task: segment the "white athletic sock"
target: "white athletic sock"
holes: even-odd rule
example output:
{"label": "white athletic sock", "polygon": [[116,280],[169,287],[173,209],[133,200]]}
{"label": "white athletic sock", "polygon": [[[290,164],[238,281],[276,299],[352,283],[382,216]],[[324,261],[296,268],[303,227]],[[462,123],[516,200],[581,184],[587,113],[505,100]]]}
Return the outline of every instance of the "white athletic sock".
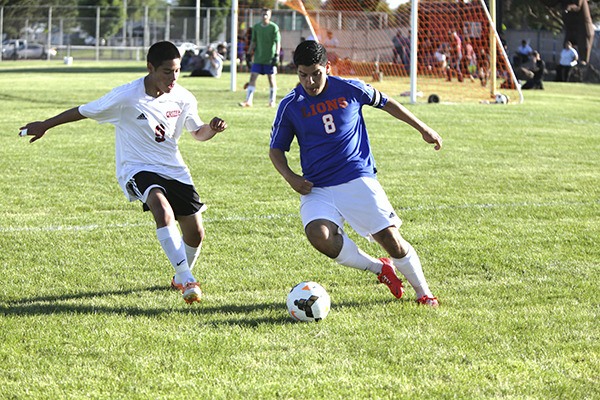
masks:
{"label": "white athletic sock", "polygon": [[256,87],[254,86],[249,85],[247,88],[247,93],[246,102],[248,103],[252,103],[253,101],[253,96],[256,89]]}
{"label": "white athletic sock", "polygon": [[376,274],[381,273],[382,265],[381,261],[367,254],[358,248],[356,244],[345,234],[342,234],[343,240],[343,245],[339,255],[335,259],[336,262],[342,265],[362,270],[368,270]]}
{"label": "white athletic sock", "polygon": [[177,283],[185,283],[190,281],[195,282],[195,280],[190,270],[187,260],[185,249],[184,249],[182,237],[178,229],[175,225],[169,225],[156,230],[157,237],[164,251],[176,272],[175,279]]}
{"label": "white athletic sock", "polygon": [[270,103],[275,103],[276,99],[276,95],[277,87],[273,86],[275,87],[270,88]]}
{"label": "white athletic sock", "polygon": [[194,247],[187,245],[184,241],[184,246],[187,260],[189,268],[191,271],[193,269],[200,253],[201,248],[202,246],[202,242],[198,247]]}
{"label": "white athletic sock", "polygon": [[394,265],[405,277],[414,289],[418,298],[419,298],[425,295],[429,296],[433,296],[429,288],[425,278],[420,260],[414,248],[410,244],[406,256],[400,259],[392,258],[392,261]]}

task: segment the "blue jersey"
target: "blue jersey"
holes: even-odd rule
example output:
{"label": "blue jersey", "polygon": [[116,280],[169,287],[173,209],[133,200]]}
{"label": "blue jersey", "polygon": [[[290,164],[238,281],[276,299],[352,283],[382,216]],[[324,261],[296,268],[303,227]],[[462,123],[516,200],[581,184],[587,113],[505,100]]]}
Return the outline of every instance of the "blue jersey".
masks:
{"label": "blue jersey", "polygon": [[317,187],[338,185],[363,176],[375,176],[376,171],[362,110],[363,104],[381,108],[387,103],[387,97],[369,85],[359,80],[348,80],[333,76],[327,76],[328,84],[324,91],[317,96],[309,96],[300,84],[292,90],[280,103],[272,128],[270,147],[288,152],[295,136],[300,148],[300,156],[303,176]]}

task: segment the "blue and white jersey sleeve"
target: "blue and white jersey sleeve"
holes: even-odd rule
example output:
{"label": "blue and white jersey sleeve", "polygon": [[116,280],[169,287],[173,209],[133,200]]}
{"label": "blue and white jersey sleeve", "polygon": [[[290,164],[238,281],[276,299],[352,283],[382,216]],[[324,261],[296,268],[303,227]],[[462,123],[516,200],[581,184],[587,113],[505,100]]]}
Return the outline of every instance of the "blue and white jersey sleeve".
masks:
{"label": "blue and white jersey sleeve", "polygon": [[296,91],[298,89],[294,89],[280,101],[277,113],[273,123],[270,142],[270,148],[275,148],[286,152],[290,150],[290,146],[295,136],[295,132],[293,120],[294,119],[292,110],[294,101],[298,99]]}
{"label": "blue and white jersey sleeve", "polygon": [[387,96],[378,90],[367,84],[361,81],[356,81],[364,86],[365,94],[370,101],[367,104],[373,107],[378,108],[383,108],[388,101]]}

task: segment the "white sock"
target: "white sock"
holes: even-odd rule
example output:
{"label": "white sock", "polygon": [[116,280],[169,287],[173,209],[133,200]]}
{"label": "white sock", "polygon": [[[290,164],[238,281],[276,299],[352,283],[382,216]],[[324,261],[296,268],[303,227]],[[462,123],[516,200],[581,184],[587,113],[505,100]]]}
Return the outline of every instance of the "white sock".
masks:
{"label": "white sock", "polygon": [[270,101],[271,103],[275,103],[276,99],[276,95],[277,87],[276,88],[275,86],[270,88]]}
{"label": "white sock", "polygon": [[182,237],[178,229],[175,225],[169,225],[156,230],[157,237],[164,251],[176,272],[175,279],[177,283],[185,283],[190,281],[195,282],[195,280],[190,270],[187,260],[187,258],[183,243]]}
{"label": "white sock", "polygon": [[425,278],[420,260],[416,252],[413,247],[409,245],[408,251],[405,257],[400,259],[392,258],[392,261],[394,265],[405,277],[414,289],[418,298],[419,298],[425,295],[433,297]]}
{"label": "white sock", "polygon": [[248,103],[252,103],[253,99],[253,96],[256,89],[256,87],[254,86],[249,85],[247,88],[247,93],[246,102]]}
{"label": "white sock", "polygon": [[342,265],[362,270],[368,270],[376,274],[381,273],[382,265],[381,261],[367,254],[358,248],[356,244],[345,234],[342,234],[343,240],[343,245],[339,255],[335,259],[336,262]]}
{"label": "white sock", "polygon": [[186,257],[190,271],[193,269],[200,253],[201,248],[202,246],[202,242],[198,247],[194,247],[187,245],[184,241],[184,245],[186,256]]}

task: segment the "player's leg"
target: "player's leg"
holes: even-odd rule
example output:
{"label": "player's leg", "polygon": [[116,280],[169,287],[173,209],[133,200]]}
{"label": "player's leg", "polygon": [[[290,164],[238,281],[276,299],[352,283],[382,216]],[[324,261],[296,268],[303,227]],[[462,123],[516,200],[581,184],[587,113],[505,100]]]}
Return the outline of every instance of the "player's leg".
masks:
{"label": "player's leg", "polygon": [[323,254],[334,260],[339,264],[362,270],[368,270],[378,274],[381,272],[382,262],[360,250],[353,240],[349,238],[337,224],[331,221],[324,219],[319,219],[309,222],[305,228],[306,236],[313,247]]}
{"label": "player's leg", "polygon": [[[340,185],[335,194],[335,200],[342,214],[353,229],[366,238],[371,238],[381,245],[392,258],[390,262],[397,270],[401,272],[415,289],[418,299],[427,296],[433,298],[423,274],[422,267],[418,256],[410,244],[402,238],[398,230],[402,223],[392,206],[383,189],[377,179],[365,177],[354,180],[344,185]],[[394,276],[388,277],[393,280]]]}
{"label": "player's leg", "polygon": [[203,225],[202,216],[201,212],[194,213],[196,214],[185,216],[179,216],[177,217],[183,236],[183,242],[189,267],[192,270],[199,256],[201,248],[205,235],[205,231]]}
{"label": "player's leg", "polygon": [[173,266],[176,272],[176,278],[178,282],[184,284],[187,282],[195,282],[195,279],[191,273],[188,263],[183,242],[182,236],[175,222],[175,216],[170,204],[166,197],[162,188],[156,187],[150,190],[145,203],[148,207],[153,215],[155,220],[157,229],[156,231],[157,237],[167,257]]}
{"label": "player's leg", "polygon": [[250,79],[247,86],[246,91],[246,98],[244,102],[238,103],[242,107],[251,107],[253,102],[253,98],[256,88],[257,78],[260,72],[260,64],[253,64],[251,68],[251,72]]}
{"label": "player's leg", "polygon": [[267,76],[270,88],[269,103],[269,107],[275,107],[276,105],[276,93],[277,89],[276,80],[276,68],[277,67],[273,66],[273,73],[271,74],[267,74]]}
{"label": "player's leg", "polygon": [[315,220],[308,224],[305,230],[307,236],[313,247],[342,265],[362,270],[367,270],[376,274],[381,283],[385,283],[396,298],[401,298],[404,292],[403,286],[401,281],[397,276],[390,260],[386,258],[377,259],[369,255],[360,249],[353,240],[348,237],[339,226],[330,221],[324,220]]}
{"label": "player's leg", "polygon": [[[156,234],[160,244],[176,272],[180,282],[193,286],[197,286],[189,268],[181,233],[176,225],[176,213],[190,215],[200,210],[201,204],[198,196],[193,186],[184,184],[174,180],[168,180],[152,172],[140,171],[125,185],[130,197],[139,199],[144,205],[144,210],[152,212],[156,225]],[[189,303],[190,298],[194,301],[199,301],[200,290],[192,289],[192,296],[184,294],[184,300]],[[168,198],[166,193],[171,193],[176,196]]]}
{"label": "player's leg", "polygon": [[358,248],[356,244],[340,227],[344,225],[344,220],[332,201],[331,191],[336,189],[330,188],[314,188],[310,194],[301,196],[301,213],[306,235],[310,243],[321,253],[333,259],[339,264],[357,269],[370,271],[376,274],[381,282],[386,283],[396,298],[402,297],[403,290],[401,281],[397,278],[389,260],[385,259],[376,259]]}
{"label": "player's leg", "polygon": [[405,277],[414,289],[416,293],[417,298],[420,303],[437,306],[437,300],[433,295],[428,286],[419,257],[413,247],[400,234],[397,226],[391,226],[372,235],[373,239],[381,245],[391,257],[393,264]]}

